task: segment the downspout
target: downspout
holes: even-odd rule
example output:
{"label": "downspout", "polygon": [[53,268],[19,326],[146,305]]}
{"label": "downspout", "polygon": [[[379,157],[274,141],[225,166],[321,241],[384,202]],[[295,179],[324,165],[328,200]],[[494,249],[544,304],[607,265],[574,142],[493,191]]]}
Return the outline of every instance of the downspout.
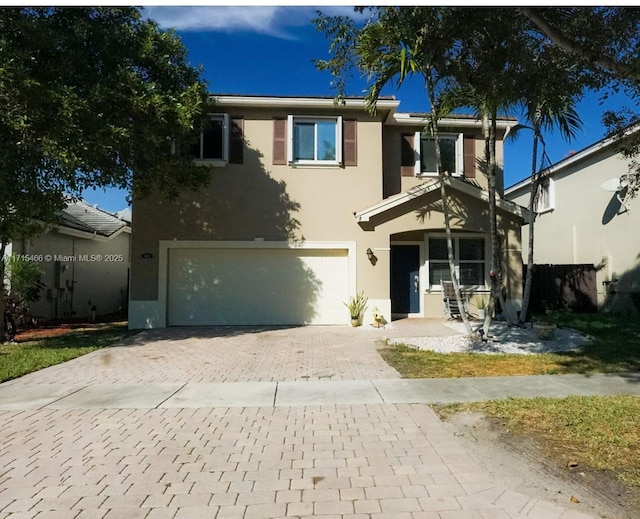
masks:
{"label": "downspout", "polygon": [[71,316],[74,316],[74,304],[73,306],[75,287],[75,278],[76,250],[75,246],[76,244],[76,240],[77,239],[73,238],[72,243],[72,257],[75,259],[72,262],[71,285],[70,304],[69,312]]}

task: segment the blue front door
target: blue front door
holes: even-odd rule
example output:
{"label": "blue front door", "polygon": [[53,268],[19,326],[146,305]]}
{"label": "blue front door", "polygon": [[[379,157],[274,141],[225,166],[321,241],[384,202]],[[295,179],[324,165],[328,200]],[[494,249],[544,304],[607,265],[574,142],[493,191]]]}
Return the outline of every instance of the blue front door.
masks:
{"label": "blue front door", "polygon": [[420,284],[419,277],[420,255],[420,250],[418,245],[395,245],[391,247],[391,270],[390,274],[391,286],[391,305],[392,313],[399,314],[420,313]]}

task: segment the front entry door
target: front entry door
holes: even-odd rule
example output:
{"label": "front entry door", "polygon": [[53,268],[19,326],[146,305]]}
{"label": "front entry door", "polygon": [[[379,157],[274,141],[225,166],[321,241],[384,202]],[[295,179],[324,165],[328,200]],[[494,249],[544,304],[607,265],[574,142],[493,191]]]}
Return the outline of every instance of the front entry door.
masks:
{"label": "front entry door", "polygon": [[420,313],[420,280],[419,276],[420,256],[420,249],[418,245],[396,245],[391,247],[391,271],[390,275],[391,285],[391,305],[392,313],[397,314]]}

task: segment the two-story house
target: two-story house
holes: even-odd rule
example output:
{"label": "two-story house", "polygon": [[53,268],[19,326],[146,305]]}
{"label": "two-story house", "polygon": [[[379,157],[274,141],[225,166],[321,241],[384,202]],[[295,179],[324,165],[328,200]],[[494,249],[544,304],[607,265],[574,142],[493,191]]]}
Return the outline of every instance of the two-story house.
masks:
{"label": "two-story house", "polygon": [[[393,98],[380,98],[375,116],[366,112],[363,98],[351,98],[338,105],[330,98],[216,95],[212,124],[194,151],[195,160],[215,166],[209,187],[195,194],[185,194],[174,203],[157,196],[133,201],[132,266],[129,327],[134,328],[198,325],[281,325],[350,323],[344,302],[360,291],[370,298],[365,323],[370,321],[374,307],[388,320],[398,316],[442,317],[441,282],[449,277],[439,183],[435,165],[434,142],[422,133],[427,119],[421,114],[396,113],[400,103]],[[477,165],[483,150],[480,120],[459,116],[441,121],[443,167],[452,174],[445,184],[452,215],[456,264],[462,284],[469,291],[488,291],[489,229],[486,179]],[[508,305],[518,309],[522,289],[520,229],[525,209],[500,198],[498,205],[498,219],[503,248]],[[502,139],[515,120],[499,120],[498,158],[502,161]]]}

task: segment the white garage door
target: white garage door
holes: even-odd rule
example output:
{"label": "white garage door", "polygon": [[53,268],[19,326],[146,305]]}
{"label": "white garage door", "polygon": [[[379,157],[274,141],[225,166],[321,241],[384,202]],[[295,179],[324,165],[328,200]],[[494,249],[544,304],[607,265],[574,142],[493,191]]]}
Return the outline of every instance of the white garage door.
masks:
{"label": "white garage door", "polygon": [[348,299],[348,250],[264,249],[206,249],[169,249],[168,298],[168,325],[173,326],[198,325],[278,325],[301,324],[344,324],[348,322],[348,312],[342,302]]}

